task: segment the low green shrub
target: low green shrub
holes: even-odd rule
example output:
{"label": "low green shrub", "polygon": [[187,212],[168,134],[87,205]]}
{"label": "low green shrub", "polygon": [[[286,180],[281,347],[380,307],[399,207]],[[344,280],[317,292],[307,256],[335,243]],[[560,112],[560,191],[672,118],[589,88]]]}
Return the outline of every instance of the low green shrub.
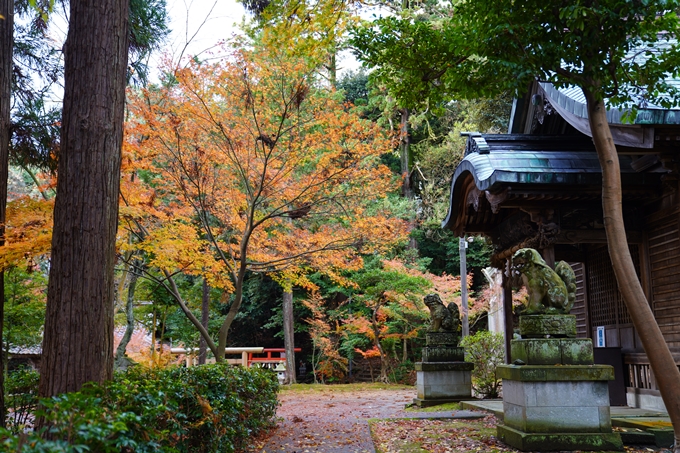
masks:
{"label": "low green shrub", "polygon": [[407,359],[407,361],[399,362],[394,366],[389,374],[389,382],[394,383],[409,385],[415,385],[415,372],[414,363]]}
{"label": "low green shrub", "polygon": [[8,409],[7,424],[8,429],[16,434],[23,432],[32,420],[32,415],[37,405],[38,397],[37,398],[39,376],[38,372],[32,369],[23,367],[12,371],[7,376],[5,382],[6,408]]}
{"label": "low green shrub", "polygon": [[87,385],[80,391],[42,400],[36,416],[43,418],[50,441],[41,440],[36,434],[13,436],[0,432],[0,445],[7,451],[15,451],[23,453],[50,452],[144,453],[149,452],[232,452],[244,449],[250,437],[273,425],[277,404],[276,393],[278,385],[275,375],[269,370],[255,368],[247,369],[219,364],[189,368],[149,369],[134,368],[103,385]]}
{"label": "low green shrub", "polygon": [[476,393],[484,398],[499,398],[502,382],[496,376],[496,367],[504,363],[504,338],[502,334],[494,333],[487,331],[480,331],[473,335],[463,338],[461,344],[465,349],[465,360],[474,364],[474,368],[472,372],[472,386]]}

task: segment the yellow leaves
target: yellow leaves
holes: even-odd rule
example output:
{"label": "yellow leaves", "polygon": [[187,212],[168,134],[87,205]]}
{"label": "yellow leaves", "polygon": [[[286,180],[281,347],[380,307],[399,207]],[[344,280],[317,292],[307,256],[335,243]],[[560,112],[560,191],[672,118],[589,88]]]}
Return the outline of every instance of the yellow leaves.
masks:
{"label": "yellow leaves", "polygon": [[263,12],[261,22],[263,26],[260,33],[259,44],[266,49],[272,52],[279,58],[287,59],[294,58],[304,58],[309,66],[314,68],[327,62],[335,52],[339,41],[349,26],[355,19],[352,14],[353,4],[342,0],[294,0],[296,1],[274,2]]}
{"label": "yellow leaves", "polygon": [[233,286],[224,263],[218,260],[210,251],[210,246],[208,242],[200,238],[200,232],[195,226],[174,220],[165,224],[151,231],[143,241],[134,246],[150,254],[149,266],[173,272],[177,270],[192,275],[201,275],[206,277],[211,287],[222,288],[228,291],[233,291]]}
{"label": "yellow leaves", "polygon": [[40,199],[36,200],[29,197],[23,197],[8,203],[6,212],[7,220],[5,234],[5,246],[0,248],[0,270],[4,270],[9,267],[29,263],[35,257],[49,252],[51,246],[52,228],[52,216],[53,202]]}
{"label": "yellow leaves", "polygon": [[[361,254],[381,252],[407,237],[407,225],[374,205],[396,184],[389,170],[380,163],[380,155],[392,149],[391,141],[376,126],[345,107],[337,94],[320,88],[311,75],[308,62],[301,58],[285,58],[267,47],[260,52],[234,51],[230,58],[214,63],[193,64],[176,73],[177,85],[144,91],[130,102],[131,120],[127,123],[122,188],[125,204],[120,213],[134,227],[137,221],[146,231],[143,242],[124,246],[141,248],[151,256],[151,265],[165,270],[208,275],[212,285],[231,290],[235,271],[241,264],[251,271],[272,274],[282,283],[314,290],[316,286],[306,277],[308,270],[320,270],[342,286],[354,286],[342,273],[362,267]],[[315,317],[316,329],[324,330],[323,322]]]}

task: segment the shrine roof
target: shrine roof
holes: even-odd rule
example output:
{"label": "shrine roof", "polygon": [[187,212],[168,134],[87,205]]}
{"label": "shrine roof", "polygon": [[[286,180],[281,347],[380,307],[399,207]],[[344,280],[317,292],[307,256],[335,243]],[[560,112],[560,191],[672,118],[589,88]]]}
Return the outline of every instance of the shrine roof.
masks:
{"label": "shrine roof", "polygon": [[[675,125],[680,124],[680,109],[667,109],[652,103],[645,103],[643,107],[639,107],[632,118],[624,122],[625,115],[633,113],[631,108],[621,107],[611,107],[607,109],[606,116],[610,124],[637,125]],[[573,86],[562,88],[557,88],[550,83],[542,82],[538,84],[554,107],[560,108],[569,113],[584,119],[588,119],[586,100],[581,88]],[[680,90],[680,79],[670,79],[666,82]]]}
{"label": "shrine roof", "polygon": [[41,355],[42,350],[41,345],[29,346],[17,346],[11,345],[9,348],[9,354],[15,356],[32,355],[37,356]]}
{"label": "shrine roof", "polygon": [[[459,210],[463,210],[465,200],[473,181],[475,189],[493,195],[507,189],[521,190],[531,186],[547,192],[578,191],[578,187],[601,187],[601,167],[591,139],[586,137],[572,137],[564,136],[544,137],[519,134],[505,135],[475,135],[469,136],[464,159],[455,170],[451,183],[450,202],[447,216],[442,223],[442,228],[453,228]],[[659,184],[661,172],[666,172],[658,166],[652,169],[647,168],[643,171],[636,171],[635,157],[627,155],[619,155],[623,184],[640,185]]]}

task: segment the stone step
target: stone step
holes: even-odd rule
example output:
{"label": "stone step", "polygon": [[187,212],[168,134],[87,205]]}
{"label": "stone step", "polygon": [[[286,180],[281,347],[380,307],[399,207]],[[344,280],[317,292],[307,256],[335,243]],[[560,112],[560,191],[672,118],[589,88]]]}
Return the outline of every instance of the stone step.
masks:
{"label": "stone step", "polygon": [[621,436],[622,441],[626,445],[655,445],[655,436],[651,433],[639,429],[633,428],[617,428],[616,430]]}

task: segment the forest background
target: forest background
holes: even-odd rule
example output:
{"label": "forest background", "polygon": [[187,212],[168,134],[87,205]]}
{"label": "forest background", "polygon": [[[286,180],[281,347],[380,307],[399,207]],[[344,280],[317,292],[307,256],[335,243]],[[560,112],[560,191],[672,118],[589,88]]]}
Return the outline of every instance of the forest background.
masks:
{"label": "forest background", "polygon": [[[474,100],[431,97],[433,105],[422,105],[423,87],[400,87],[385,80],[387,66],[362,55],[374,72],[358,71],[338,75],[336,55],[349,47],[350,30],[358,26],[361,6],[326,1],[309,3],[246,3],[252,20],[242,25],[243,34],[211,53],[164,58],[160,80],[151,84],[146,76],[151,53],[162,53],[167,29],[164,3],[141,4],[138,22],[132,21],[133,42],[128,72],[128,101],[115,284],[116,325],[127,327],[122,344],[130,340],[134,328],[142,327],[152,335],[152,347],[129,358],[146,363],[166,363],[171,356],[155,342],[201,349],[201,360],[225,346],[282,347],[286,320],[293,321],[295,346],[302,347],[293,368],[304,362],[316,378],[327,382],[348,380],[352,359],[379,357],[381,366],[376,379],[399,379],[420,354],[427,315],[422,296],[437,291],[446,302],[460,303],[459,240],[438,227],[446,211],[450,178],[464,151],[464,131],[505,132],[512,98],[508,95]],[[22,18],[15,34],[15,70],[6,240],[1,261],[5,276],[4,370],[10,349],[39,346],[43,327],[59,137],[60,107],[48,101],[61,77],[61,54],[44,35],[51,11],[16,2],[17,17]],[[489,297],[481,271],[491,252],[483,238],[472,238],[467,253],[472,331],[484,329]],[[431,4],[408,10],[422,20],[436,21],[438,13]],[[413,48],[413,60],[427,61],[428,48]],[[426,76],[437,69],[424,64],[414,69]],[[385,4],[386,11],[405,12],[404,5]],[[117,364],[124,367],[123,349],[117,349]]]}

